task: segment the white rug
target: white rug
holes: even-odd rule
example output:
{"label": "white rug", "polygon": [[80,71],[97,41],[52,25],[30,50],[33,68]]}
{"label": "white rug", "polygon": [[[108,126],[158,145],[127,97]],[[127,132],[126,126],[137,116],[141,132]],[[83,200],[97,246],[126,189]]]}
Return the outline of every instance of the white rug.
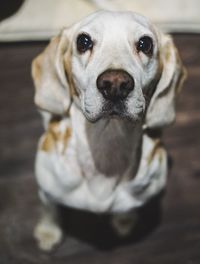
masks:
{"label": "white rug", "polygon": [[170,32],[187,32],[200,33],[200,0],[73,0],[26,0],[20,9],[16,14],[0,23],[0,41],[40,40],[44,40],[48,39],[59,32],[61,28],[69,25],[77,21],[90,13],[99,9],[122,10],[130,10],[135,11],[147,16],[165,31]]}

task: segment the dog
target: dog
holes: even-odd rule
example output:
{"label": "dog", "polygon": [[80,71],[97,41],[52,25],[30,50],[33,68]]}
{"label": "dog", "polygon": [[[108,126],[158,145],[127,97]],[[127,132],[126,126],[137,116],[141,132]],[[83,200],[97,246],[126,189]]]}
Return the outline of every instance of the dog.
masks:
{"label": "dog", "polygon": [[61,241],[64,233],[58,223],[56,209],[58,204],[97,213],[111,213],[113,226],[119,234],[126,235],[134,225],[135,217],[134,212],[165,188],[167,172],[167,153],[161,141],[161,130],[175,121],[175,113],[176,99],[185,78],[185,71],[178,53],[170,36],[161,32],[146,18],[141,15],[131,12],[98,11],[92,14],[68,28],[64,28],[60,34],[52,40],[45,50],[32,61],[32,74],[35,86],[35,103],[42,115],[45,131],[39,141],[35,168],[39,191],[39,195],[44,205],[44,212],[34,231],[34,235],[38,242],[41,249],[50,250]]}

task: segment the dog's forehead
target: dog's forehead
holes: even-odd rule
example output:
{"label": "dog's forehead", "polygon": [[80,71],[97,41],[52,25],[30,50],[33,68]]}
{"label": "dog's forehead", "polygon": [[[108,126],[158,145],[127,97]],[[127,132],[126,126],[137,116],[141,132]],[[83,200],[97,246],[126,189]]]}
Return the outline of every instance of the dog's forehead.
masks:
{"label": "dog's forehead", "polygon": [[149,20],[145,17],[139,14],[132,12],[121,12],[103,11],[99,11],[97,12],[92,14],[85,18],[79,23],[78,30],[80,31],[99,32],[97,33],[108,31],[108,32],[113,31],[119,32],[121,31],[126,32],[124,31],[136,30],[140,29],[142,31],[152,31],[153,27],[153,26]]}

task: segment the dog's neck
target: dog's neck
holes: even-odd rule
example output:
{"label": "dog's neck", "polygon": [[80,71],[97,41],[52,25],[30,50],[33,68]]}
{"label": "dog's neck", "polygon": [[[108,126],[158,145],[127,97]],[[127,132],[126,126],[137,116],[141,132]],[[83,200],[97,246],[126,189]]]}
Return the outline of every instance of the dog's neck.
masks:
{"label": "dog's neck", "polygon": [[101,119],[95,123],[88,122],[80,111],[79,114],[76,111],[77,120],[75,125],[75,129],[77,129],[77,133],[79,145],[87,145],[88,151],[90,152],[90,156],[93,160],[94,165],[98,171],[108,177],[117,176],[117,175],[121,177],[122,175],[127,178],[134,177],[137,171],[137,170],[141,156],[142,136],[142,126],[140,122],[133,123],[124,119],[114,119],[116,118]]}
{"label": "dog's neck", "polygon": [[[141,144],[142,136],[141,125],[137,124],[138,125],[133,124],[129,121],[116,119],[103,119],[94,124],[92,124],[87,122],[86,127],[88,141],[90,149],[94,158],[95,164],[99,171],[103,172],[105,175],[110,176],[118,174],[119,175],[129,174],[129,170],[131,169],[132,173],[135,174],[137,169],[140,158],[141,152]],[[130,168],[130,164],[132,164],[132,168]],[[127,176],[130,177],[130,175]],[[131,176],[134,177],[134,175]]]}

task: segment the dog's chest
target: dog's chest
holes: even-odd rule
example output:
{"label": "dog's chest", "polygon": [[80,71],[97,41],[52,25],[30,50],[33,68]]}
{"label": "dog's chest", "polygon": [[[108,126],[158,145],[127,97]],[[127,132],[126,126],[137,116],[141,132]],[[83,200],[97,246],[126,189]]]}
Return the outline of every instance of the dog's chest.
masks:
{"label": "dog's chest", "polygon": [[[85,119],[67,120],[61,121],[57,127],[53,127],[51,133],[46,133],[41,140],[36,162],[36,172],[37,178],[40,188],[59,203],[77,208],[81,208],[98,212],[127,210],[140,204],[150,195],[156,191],[161,189],[165,181],[166,169],[166,154],[159,148],[154,150],[156,143],[146,137],[141,141],[141,131],[137,131],[136,127],[132,132],[129,127],[124,127],[118,126],[118,123],[110,123],[103,126],[99,122],[99,127],[91,127],[87,125]],[[154,181],[154,176],[162,173],[160,177]],[[142,157],[140,154],[140,147],[142,147],[141,153]]]}
{"label": "dog's chest", "polygon": [[[73,118],[60,121],[58,124],[51,129],[51,134],[46,134],[46,139],[50,140],[51,145],[51,140],[56,139],[55,145],[47,154],[47,149],[45,145],[45,139],[42,140],[43,150],[39,155],[39,159],[43,164],[39,167],[47,166],[48,174],[46,174],[46,184],[51,183],[49,192],[54,193],[56,197],[62,198],[70,200],[74,195],[83,196],[81,200],[92,200],[93,198],[101,201],[109,200],[114,194],[120,183],[135,177],[137,166],[139,160],[137,151],[141,143],[138,137],[138,130],[127,124],[122,127],[120,122],[116,120],[110,121],[100,121],[94,125],[89,123],[83,118],[82,113],[73,113]],[[46,185],[42,178],[38,179],[41,184]],[[90,198],[87,198],[88,194]]]}
{"label": "dog's chest", "polygon": [[[130,123],[125,121],[113,119],[103,119],[94,124],[89,123],[83,116],[82,114],[74,114],[72,121],[72,130],[74,130],[74,139],[78,163],[82,169],[85,177],[89,179],[94,178],[98,175],[107,178],[123,178],[123,176],[127,176],[127,173],[134,173],[134,166],[137,162],[138,154],[140,157],[139,149],[141,146],[141,134],[140,127],[135,127]],[[128,175],[132,178],[135,175]]]}
{"label": "dog's chest", "polygon": [[129,129],[120,127],[118,121],[104,121],[94,125],[86,124],[82,131],[82,135],[79,134],[75,140],[76,146],[77,161],[81,170],[82,177],[86,179],[88,188],[93,194],[99,198],[104,199],[110,195],[120,182],[125,181],[135,176],[139,159],[137,150],[142,142],[136,141],[135,143],[134,134],[130,133]]}

